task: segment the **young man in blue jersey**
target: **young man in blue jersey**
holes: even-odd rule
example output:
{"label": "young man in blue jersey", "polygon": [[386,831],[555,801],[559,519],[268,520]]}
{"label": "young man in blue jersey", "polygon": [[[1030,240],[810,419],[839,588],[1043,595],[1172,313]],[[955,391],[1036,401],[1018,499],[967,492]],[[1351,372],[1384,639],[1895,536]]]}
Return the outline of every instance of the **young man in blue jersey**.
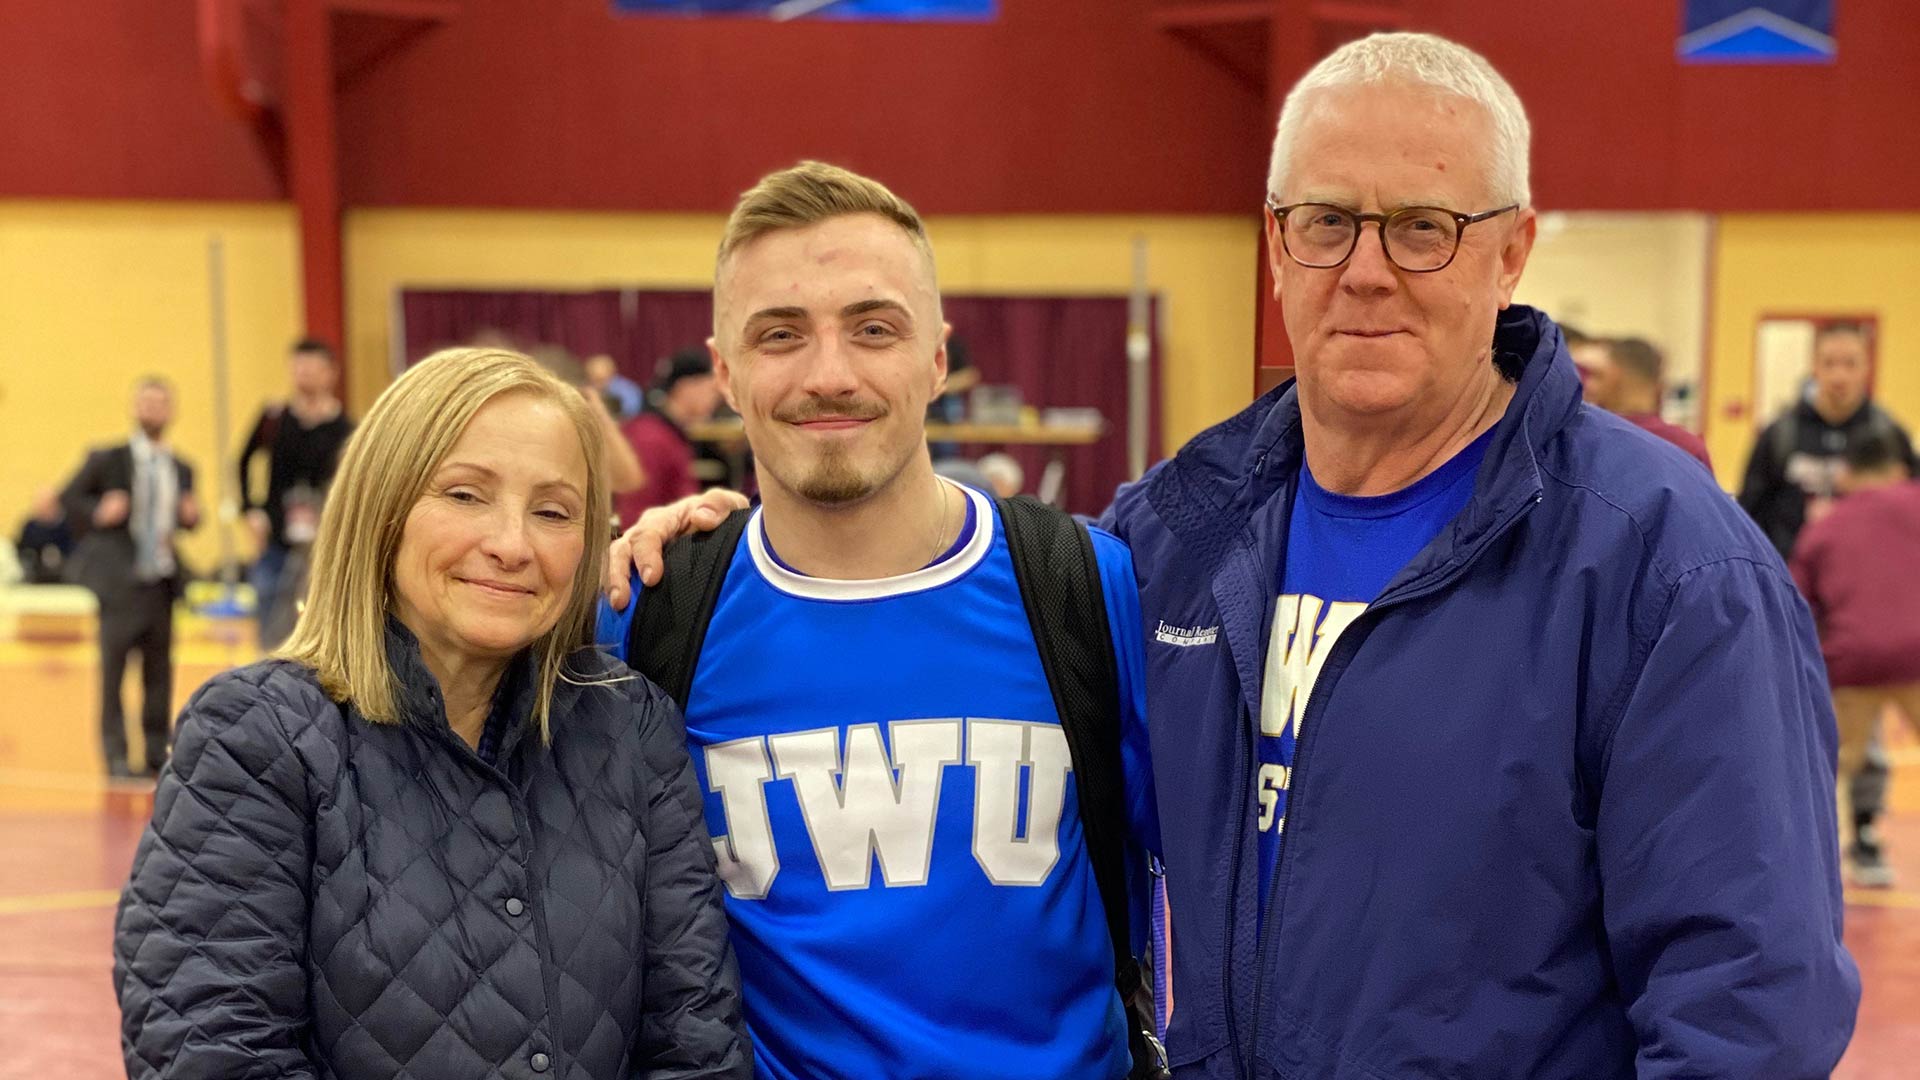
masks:
{"label": "young man in blue jersey", "polygon": [[[892,1077],[1117,1080],[1130,1074],[1128,1031],[1069,738],[1027,611],[1002,510],[988,497],[935,476],[923,432],[927,404],[944,386],[947,342],[929,242],[914,210],[876,182],[830,166],[807,163],[766,177],[739,201],[719,250],[711,350],[722,393],[744,419],[763,502],[744,522],[699,631],[679,625],[647,639],[647,591],[602,621],[601,641],[621,655],[693,633],[684,709],[743,974],[759,1075],[767,1080]],[[1131,560],[1113,537],[1090,534],[1117,684],[1119,751],[1129,829],[1150,841],[1154,822],[1145,767],[1141,628]]]}

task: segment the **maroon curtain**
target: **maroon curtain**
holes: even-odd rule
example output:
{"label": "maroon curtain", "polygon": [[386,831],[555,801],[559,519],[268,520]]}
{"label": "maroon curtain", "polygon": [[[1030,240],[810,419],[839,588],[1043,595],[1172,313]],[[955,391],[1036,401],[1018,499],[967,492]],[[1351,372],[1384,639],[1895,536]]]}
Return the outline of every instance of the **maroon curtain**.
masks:
{"label": "maroon curtain", "polygon": [[705,349],[705,343],[712,331],[712,304],[710,291],[651,291],[629,290],[623,294],[629,316],[625,352],[614,354],[623,374],[645,387],[654,382],[662,361],[681,349]]}
{"label": "maroon curtain", "polygon": [[[1096,408],[1106,421],[1106,435],[1083,448],[1005,447],[1024,465],[1030,490],[1056,451],[1068,468],[1063,503],[1073,512],[1098,514],[1126,478],[1127,373],[1126,350],[1128,302],[1124,297],[949,296],[943,299],[946,317],[986,383],[1017,385],[1027,403],[1036,407],[1079,406]],[[680,348],[702,347],[711,330],[711,298],[707,291],[600,290],[587,292],[405,290],[402,295],[406,356],[409,364],[437,348],[466,342],[483,329],[498,330],[522,347],[557,343],[582,358],[601,353],[613,356],[624,374],[645,386],[653,381],[657,363]],[[1159,457],[1159,345],[1150,327],[1149,462]],[[966,454],[975,456],[1000,447],[967,446]]]}
{"label": "maroon curtain", "polygon": [[[1106,423],[1106,435],[1091,445],[1059,449],[1067,471],[1062,501],[1068,511],[1098,515],[1110,502],[1116,487],[1128,479],[1126,447],[1128,388],[1126,349],[1129,301],[1124,297],[951,296],[943,298],[945,316],[986,383],[1018,386],[1026,403],[1037,408],[1076,406],[1097,408]],[[1148,427],[1149,464],[1159,458],[1158,336],[1150,324]],[[1022,464],[1030,491],[1038,483],[1043,467],[1056,450],[1048,447],[1006,447]],[[973,457],[999,447],[968,446],[968,455]]]}
{"label": "maroon curtain", "polygon": [[402,292],[406,364],[411,365],[437,349],[467,343],[485,331],[500,332],[517,348],[529,349],[544,345],[559,345],[580,359],[602,354],[613,356],[621,373],[644,387],[652,383],[663,360],[682,348],[702,348],[711,331],[711,297],[708,291],[597,290],[578,292],[407,289]]}
{"label": "maroon curtain", "polygon": [[408,366],[440,348],[467,344],[484,331],[501,333],[517,348],[528,349],[543,345],[559,345],[581,359],[604,353],[620,357],[629,352],[627,321],[622,313],[621,292],[614,290],[575,292],[462,290],[408,290],[401,293],[405,355]]}

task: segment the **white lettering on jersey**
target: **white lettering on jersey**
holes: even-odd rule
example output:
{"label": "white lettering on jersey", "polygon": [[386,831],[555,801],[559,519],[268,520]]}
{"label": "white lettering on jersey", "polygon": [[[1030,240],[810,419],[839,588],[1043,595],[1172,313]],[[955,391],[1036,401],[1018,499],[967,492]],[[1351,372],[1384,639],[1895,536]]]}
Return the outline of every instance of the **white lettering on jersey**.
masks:
{"label": "white lettering on jersey", "polygon": [[[1303,732],[1304,714],[1325,661],[1342,633],[1368,608],[1365,602],[1339,601],[1328,604],[1315,595],[1284,594],[1278,597],[1266,663],[1261,708],[1261,735],[1278,738],[1292,725],[1296,746]],[[1292,768],[1263,762],[1256,776],[1260,831],[1284,830],[1285,818],[1279,809],[1282,794],[1289,790]]]}
{"label": "white lettering on jersey", "polygon": [[1278,808],[1279,794],[1287,790],[1290,782],[1291,769],[1285,766],[1263,762],[1258,772],[1257,791],[1260,806],[1258,829],[1263,832],[1273,829]]}
{"label": "white lettering on jersey", "polygon": [[[994,720],[970,720],[968,726],[968,763],[977,769],[972,854],[989,879],[998,885],[1041,885],[1060,857],[1058,829],[1063,811],[1067,775],[1072,769],[1065,731],[1056,725]],[[1027,818],[1023,836],[1018,828],[1021,772],[1024,768],[1028,779]]]}
{"label": "white lettering on jersey", "polygon": [[[976,771],[971,853],[983,872],[997,886],[1041,885],[1060,861],[1060,828],[1072,761],[1063,729],[1054,724],[989,719],[896,721],[888,725],[889,756],[876,723],[848,727],[843,750],[839,728],[827,728],[713,744],[704,750],[708,789],[720,796],[725,824],[712,840],[728,895],[740,900],[765,899],[780,868],[764,787],[776,779],[790,780],[827,887],[836,891],[871,887],[871,864],[877,856],[886,887],[907,887],[927,884],[944,769],[962,764],[962,735],[967,745],[963,763]],[[1022,781],[1026,788],[1024,827],[1020,818]]]}
{"label": "white lettering on jersey", "polygon": [[1282,594],[1276,606],[1265,671],[1261,713],[1261,734],[1279,737],[1292,722],[1296,741],[1301,737],[1302,716],[1320,672],[1338,637],[1367,608],[1367,603],[1343,601],[1326,604],[1317,596]]}
{"label": "white lettering on jersey", "polygon": [[764,899],[780,867],[765,798],[764,785],[772,776],[763,738],[753,737],[708,746],[704,752],[709,789],[721,796],[727,831],[713,839],[719,874],[731,895],[741,899]]}
{"label": "white lettering on jersey", "polygon": [[876,854],[887,886],[922,885],[927,879],[939,793],[945,767],[961,761],[962,722],[957,719],[893,722],[888,727],[893,750],[890,762],[877,723],[849,726],[843,758],[835,728],[772,736],[769,741],[779,776],[791,780],[829,890],[866,889]]}

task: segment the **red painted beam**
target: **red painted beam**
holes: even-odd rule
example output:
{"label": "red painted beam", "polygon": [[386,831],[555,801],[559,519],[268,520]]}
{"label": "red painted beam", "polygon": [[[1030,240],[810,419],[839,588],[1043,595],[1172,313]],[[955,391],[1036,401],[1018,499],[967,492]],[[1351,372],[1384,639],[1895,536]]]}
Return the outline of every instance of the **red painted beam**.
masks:
{"label": "red painted beam", "polygon": [[1318,0],[1312,6],[1312,14],[1318,21],[1343,23],[1374,27],[1399,27],[1407,25],[1410,17],[1405,5],[1401,3],[1364,2],[1364,0]]}
{"label": "red painted beam", "polygon": [[332,0],[331,6],[335,11],[387,16],[398,18],[432,21],[445,21],[461,13],[461,0]]}
{"label": "red painted beam", "polygon": [[199,0],[197,27],[203,74],[217,102],[234,115],[252,125],[268,110],[268,89],[254,84],[254,74],[248,70],[243,51],[246,31],[242,6],[235,0]]}
{"label": "red painted beam", "polygon": [[330,342],[342,353],[344,324],[341,208],[330,0],[285,0],[286,91],[285,111],[290,189],[299,216],[306,332]]}
{"label": "red painted beam", "polygon": [[1217,0],[1217,2],[1205,2],[1167,6],[1152,11],[1151,18],[1155,25],[1168,29],[1265,21],[1272,16],[1275,0]]}
{"label": "red painted beam", "polygon": [[[1266,138],[1270,139],[1286,94],[1319,58],[1319,20],[1313,8],[1303,3],[1278,3],[1269,27],[1269,72],[1267,82]],[[1294,359],[1279,303],[1274,294],[1274,281],[1269,268],[1271,262],[1264,237],[1268,214],[1261,208],[1262,235],[1260,272],[1256,284],[1256,385],[1268,385],[1292,374]]]}

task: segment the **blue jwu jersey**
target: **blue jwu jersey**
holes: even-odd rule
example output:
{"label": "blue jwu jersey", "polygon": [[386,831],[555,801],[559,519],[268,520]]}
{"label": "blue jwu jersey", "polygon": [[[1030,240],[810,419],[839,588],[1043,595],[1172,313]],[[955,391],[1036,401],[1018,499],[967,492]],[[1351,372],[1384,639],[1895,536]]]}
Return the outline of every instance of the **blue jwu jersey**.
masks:
{"label": "blue jwu jersey", "polygon": [[[854,1078],[1105,1080],[1124,1076],[1129,1060],[1104,911],[1086,851],[1069,751],[1023,605],[1003,531],[989,499],[964,488],[973,502],[973,535],[958,550],[921,571],[875,581],[833,581],[803,576],[783,566],[769,548],[756,511],[728,570],[693,679],[686,720],[691,756],[703,788],[744,987],[758,1075],[767,1080]],[[1141,623],[1130,557],[1118,539],[1096,531],[1094,540],[1122,684],[1125,763],[1136,836],[1154,845],[1143,711]],[[601,642],[625,644],[627,620],[602,617]]]}

